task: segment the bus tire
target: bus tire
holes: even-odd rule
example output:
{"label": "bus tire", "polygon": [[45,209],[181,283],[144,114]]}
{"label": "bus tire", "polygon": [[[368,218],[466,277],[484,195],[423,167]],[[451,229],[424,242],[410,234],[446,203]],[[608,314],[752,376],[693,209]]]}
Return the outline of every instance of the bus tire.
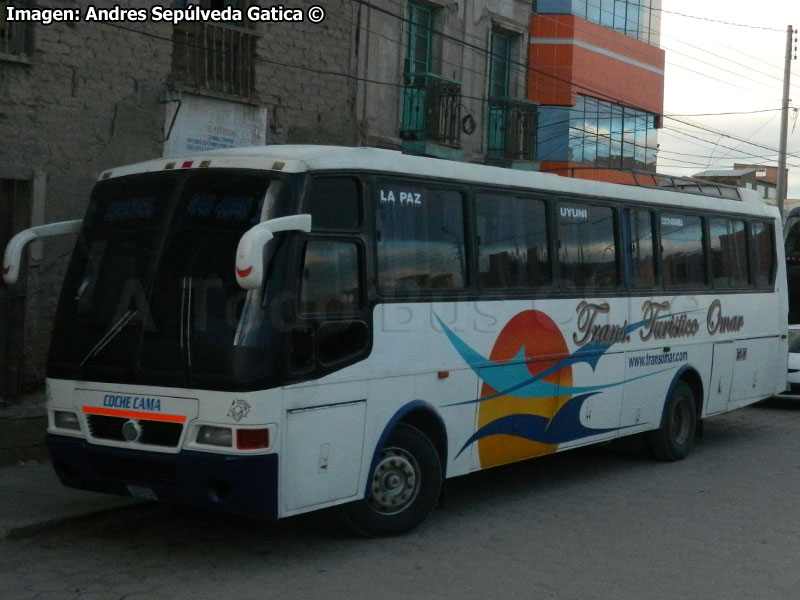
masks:
{"label": "bus tire", "polygon": [[665,406],[660,428],[649,433],[648,440],[652,451],[657,459],[665,461],[676,461],[681,460],[689,454],[693,444],[697,427],[697,416],[695,398],[691,387],[685,380],[680,380],[676,384]]}
{"label": "bus tire", "polygon": [[443,472],[439,455],[430,439],[415,427],[402,423],[393,430],[379,454],[365,499],[344,505],[342,509],[346,521],[358,533],[369,537],[396,535],[408,532],[423,522],[436,506],[442,486]]}

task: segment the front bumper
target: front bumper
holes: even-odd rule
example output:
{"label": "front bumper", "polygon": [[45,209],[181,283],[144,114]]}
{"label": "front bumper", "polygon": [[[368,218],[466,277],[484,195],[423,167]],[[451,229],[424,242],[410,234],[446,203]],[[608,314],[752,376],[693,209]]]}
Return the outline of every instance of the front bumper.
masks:
{"label": "front bumper", "polygon": [[170,503],[211,509],[269,519],[277,519],[278,465],[278,454],[244,456],[215,454],[200,452],[182,451],[177,454],[164,454],[91,445],[84,439],[48,434],[47,443],[55,470],[64,485],[74,488],[120,495],[141,497]]}

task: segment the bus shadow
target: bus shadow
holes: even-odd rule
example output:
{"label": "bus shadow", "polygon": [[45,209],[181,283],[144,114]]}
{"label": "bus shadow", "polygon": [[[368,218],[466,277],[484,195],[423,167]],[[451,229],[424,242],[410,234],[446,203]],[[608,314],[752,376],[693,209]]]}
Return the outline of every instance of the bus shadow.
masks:
{"label": "bus shadow", "polygon": [[778,410],[800,412],[800,400],[786,398],[775,396],[754,405],[753,407],[768,410]]}
{"label": "bus shadow", "polygon": [[[215,546],[222,552],[235,555],[239,547],[244,554],[270,555],[274,553],[285,556],[314,547],[326,547],[331,544],[347,546],[363,538],[349,529],[336,508],[308,513],[276,521],[270,521],[201,509],[154,503],[142,503],[103,513],[90,514],[78,519],[53,525],[26,536],[41,539],[56,538],[95,547],[122,545],[131,548],[161,548],[167,551],[179,550],[183,554],[206,553]],[[411,533],[412,537],[446,525],[448,515],[467,515],[477,518],[490,507],[509,502],[523,494],[534,498],[543,489],[557,490],[560,486],[576,484],[590,477],[599,478],[638,463],[649,464],[650,460],[630,450],[619,450],[611,444],[582,448],[498,467],[445,481],[439,509],[417,530]]]}
{"label": "bus shadow", "polygon": [[[42,539],[51,536],[70,539],[76,543],[90,541],[93,546],[122,544],[129,548],[154,547],[189,555],[205,553],[216,546],[225,555],[301,556],[311,548],[327,551],[333,545],[338,549],[359,548],[357,540],[364,539],[347,528],[337,509],[322,510],[277,521],[268,521],[206,510],[150,503],[145,503],[102,514],[89,515],[77,522],[61,524],[34,534]],[[612,443],[593,445],[488,469],[446,481],[440,508],[418,529],[408,535],[411,539],[458,526],[466,519],[480,521],[500,505],[511,507],[521,500],[550,502],[553,497],[582,488],[580,493],[586,494],[587,481],[594,481],[600,491],[624,478],[647,477],[650,470],[661,463],[653,459],[643,436],[632,436]],[[727,422],[724,418],[707,421],[693,452],[702,461],[702,453],[715,451],[743,437],[753,439],[763,433],[759,427],[742,427],[740,422]],[[758,406],[759,410],[800,410],[800,405],[778,399]],[[768,427],[762,435],[770,435]]]}

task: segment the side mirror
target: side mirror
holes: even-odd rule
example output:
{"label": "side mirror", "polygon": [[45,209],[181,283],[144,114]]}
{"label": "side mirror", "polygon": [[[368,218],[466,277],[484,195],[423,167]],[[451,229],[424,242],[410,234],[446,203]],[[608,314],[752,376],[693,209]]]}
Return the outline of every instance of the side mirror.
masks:
{"label": "side mirror", "polygon": [[298,231],[309,232],[311,228],[311,214],[301,214],[272,219],[261,223],[248,230],[242,237],[237,248],[235,268],[237,282],[242,289],[251,290],[260,288],[263,282],[264,272],[263,250],[266,244],[274,237],[274,233],[282,231]]}
{"label": "side mirror", "polygon": [[4,282],[10,286],[17,282],[20,270],[21,256],[26,245],[30,242],[40,238],[80,232],[82,220],[74,220],[48,224],[26,229],[16,234],[9,242],[5,250],[2,269]]}

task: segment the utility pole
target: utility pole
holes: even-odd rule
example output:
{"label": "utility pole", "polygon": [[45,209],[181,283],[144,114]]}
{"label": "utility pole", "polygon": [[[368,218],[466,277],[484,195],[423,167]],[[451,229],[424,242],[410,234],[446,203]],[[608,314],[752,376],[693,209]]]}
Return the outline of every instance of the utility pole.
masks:
{"label": "utility pole", "polygon": [[794,30],[792,25],[788,25],[787,30],[784,77],[783,86],[783,94],[781,116],[780,144],[779,151],[777,189],[777,205],[782,218],[784,213],[784,208],[787,192],[786,158],[787,148],[788,121],[790,80]]}

